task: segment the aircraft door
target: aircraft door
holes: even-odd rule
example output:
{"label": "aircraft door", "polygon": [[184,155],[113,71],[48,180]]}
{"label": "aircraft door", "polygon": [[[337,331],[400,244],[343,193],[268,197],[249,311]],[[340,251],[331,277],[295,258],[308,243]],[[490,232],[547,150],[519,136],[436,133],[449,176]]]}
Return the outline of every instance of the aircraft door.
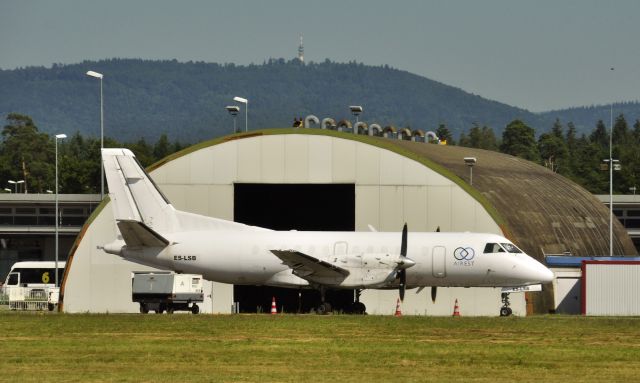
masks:
{"label": "aircraft door", "polygon": [[339,241],[341,242],[335,242],[334,247],[334,254],[335,256],[339,256],[346,255],[348,251],[348,246],[347,242]]}
{"label": "aircraft door", "polygon": [[446,255],[446,251],[445,247],[441,246],[435,246],[432,251],[432,275],[437,278],[442,278],[446,277],[446,260],[445,262]]}

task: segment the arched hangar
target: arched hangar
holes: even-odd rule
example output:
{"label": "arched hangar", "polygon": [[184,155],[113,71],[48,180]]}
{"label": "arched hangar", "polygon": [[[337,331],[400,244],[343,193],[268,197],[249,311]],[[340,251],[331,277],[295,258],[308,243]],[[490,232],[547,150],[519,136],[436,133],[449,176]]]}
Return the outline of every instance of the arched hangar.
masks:
{"label": "arched hangar", "polygon": [[[586,190],[545,168],[515,157],[483,150],[389,139],[318,129],[274,129],[227,136],[198,144],[166,158],[148,169],[151,176],[177,209],[282,230],[357,230],[400,231],[406,221],[411,231],[470,231],[503,234],[526,252],[542,261],[545,254],[571,253],[582,256],[608,254],[608,210]],[[62,309],[67,312],[136,312],[139,307],[131,301],[131,272],[148,269],[103,252],[101,246],[115,239],[116,228],[108,200],[98,208],[82,230],[71,252],[61,293]],[[272,295],[277,297],[279,307],[289,312],[308,311],[319,298],[317,292],[279,289],[261,286],[233,286],[214,283],[207,285],[203,312],[230,312],[235,301],[242,313],[269,309]],[[497,315],[501,305],[499,289],[479,288],[439,288],[436,302],[432,303],[429,289],[408,291],[403,308],[405,314],[450,315],[457,298],[462,315]],[[514,313],[546,312],[552,308],[550,286],[545,286],[545,291],[512,298]],[[392,314],[398,291],[365,290],[361,298],[370,313]],[[623,227],[616,222],[614,229],[614,254],[636,254],[635,249]],[[339,307],[353,300],[353,292],[343,291],[327,295]],[[471,186],[469,169],[464,157],[476,157]]]}

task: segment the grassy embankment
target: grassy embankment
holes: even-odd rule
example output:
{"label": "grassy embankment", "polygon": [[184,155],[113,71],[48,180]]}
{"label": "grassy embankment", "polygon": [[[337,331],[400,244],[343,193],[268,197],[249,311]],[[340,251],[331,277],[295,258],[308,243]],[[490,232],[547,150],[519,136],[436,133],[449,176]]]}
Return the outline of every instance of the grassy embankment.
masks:
{"label": "grassy embankment", "polygon": [[199,315],[67,315],[0,312],[0,381],[184,381],[321,381],[344,382],[389,381],[636,381],[640,375],[640,318],[594,318],[551,316],[523,318],[456,318],[353,316],[286,316],[253,315],[221,316]]}

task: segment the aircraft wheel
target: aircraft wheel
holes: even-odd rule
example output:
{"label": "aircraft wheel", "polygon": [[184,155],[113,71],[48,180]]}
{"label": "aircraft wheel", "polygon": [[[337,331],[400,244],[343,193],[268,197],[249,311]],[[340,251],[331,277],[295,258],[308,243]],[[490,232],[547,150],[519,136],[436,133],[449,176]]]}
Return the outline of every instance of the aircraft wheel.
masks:
{"label": "aircraft wheel", "polygon": [[330,313],[332,308],[331,309],[331,305],[327,302],[321,304],[320,305],[317,310],[317,313],[321,315],[324,315]]}
{"label": "aircraft wheel", "polygon": [[509,307],[502,307],[500,310],[500,315],[501,317],[505,317],[511,315],[512,311]]}
{"label": "aircraft wheel", "polygon": [[199,306],[198,306],[195,304],[193,304],[192,308],[191,306],[191,311],[194,315],[199,313]]}
{"label": "aircraft wheel", "polygon": [[354,302],[353,307],[353,313],[359,315],[365,314],[366,312],[366,306],[361,302]]}
{"label": "aircraft wheel", "polygon": [[172,305],[169,305],[167,308],[167,314],[172,314],[174,313],[174,309]]}
{"label": "aircraft wheel", "polygon": [[140,306],[140,313],[145,314],[146,314],[150,311],[149,310],[145,304],[143,303],[141,303]]}

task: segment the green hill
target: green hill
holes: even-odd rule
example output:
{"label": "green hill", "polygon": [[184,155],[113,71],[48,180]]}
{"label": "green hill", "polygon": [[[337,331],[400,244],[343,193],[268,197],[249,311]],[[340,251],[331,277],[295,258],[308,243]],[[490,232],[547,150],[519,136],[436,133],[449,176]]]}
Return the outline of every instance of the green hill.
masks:
{"label": "green hill", "polygon": [[[104,73],[105,135],[121,141],[131,141],[142,137],[154,141],[163,133],[182,142],[194,142],[232,132],[232,120],[223,107],[232,103],[234,95],[249,98],[249,129],[290,126],[294,119],[312,114],[320,118],[352,119],[348,105],[363,105],[364,112],[360,119],[372,123],[435,130],[440,123],[445,123],[456,137],[475,123],[489,126],[500,132],[509,121],[519,118],[534,126],[538,125],[540,118],[530,112],[483,98],[423,77],[384,66],[376,67],[353,63],[335,63],[328,61],[303,65],[297,61],[271,60],[261,65],[241,66],[200,62],[152,61],[133,59],[114,59],[68,65],[55,65],[50,68],[32,67],[0,71],[0,116],[14,111],[31,116],[42,131],[49,133],[80,133],[91,136],[99,136],[99,81],[84,75],[88,69]],[[238,116],[238,126],[244,127],[244,113]]]}

